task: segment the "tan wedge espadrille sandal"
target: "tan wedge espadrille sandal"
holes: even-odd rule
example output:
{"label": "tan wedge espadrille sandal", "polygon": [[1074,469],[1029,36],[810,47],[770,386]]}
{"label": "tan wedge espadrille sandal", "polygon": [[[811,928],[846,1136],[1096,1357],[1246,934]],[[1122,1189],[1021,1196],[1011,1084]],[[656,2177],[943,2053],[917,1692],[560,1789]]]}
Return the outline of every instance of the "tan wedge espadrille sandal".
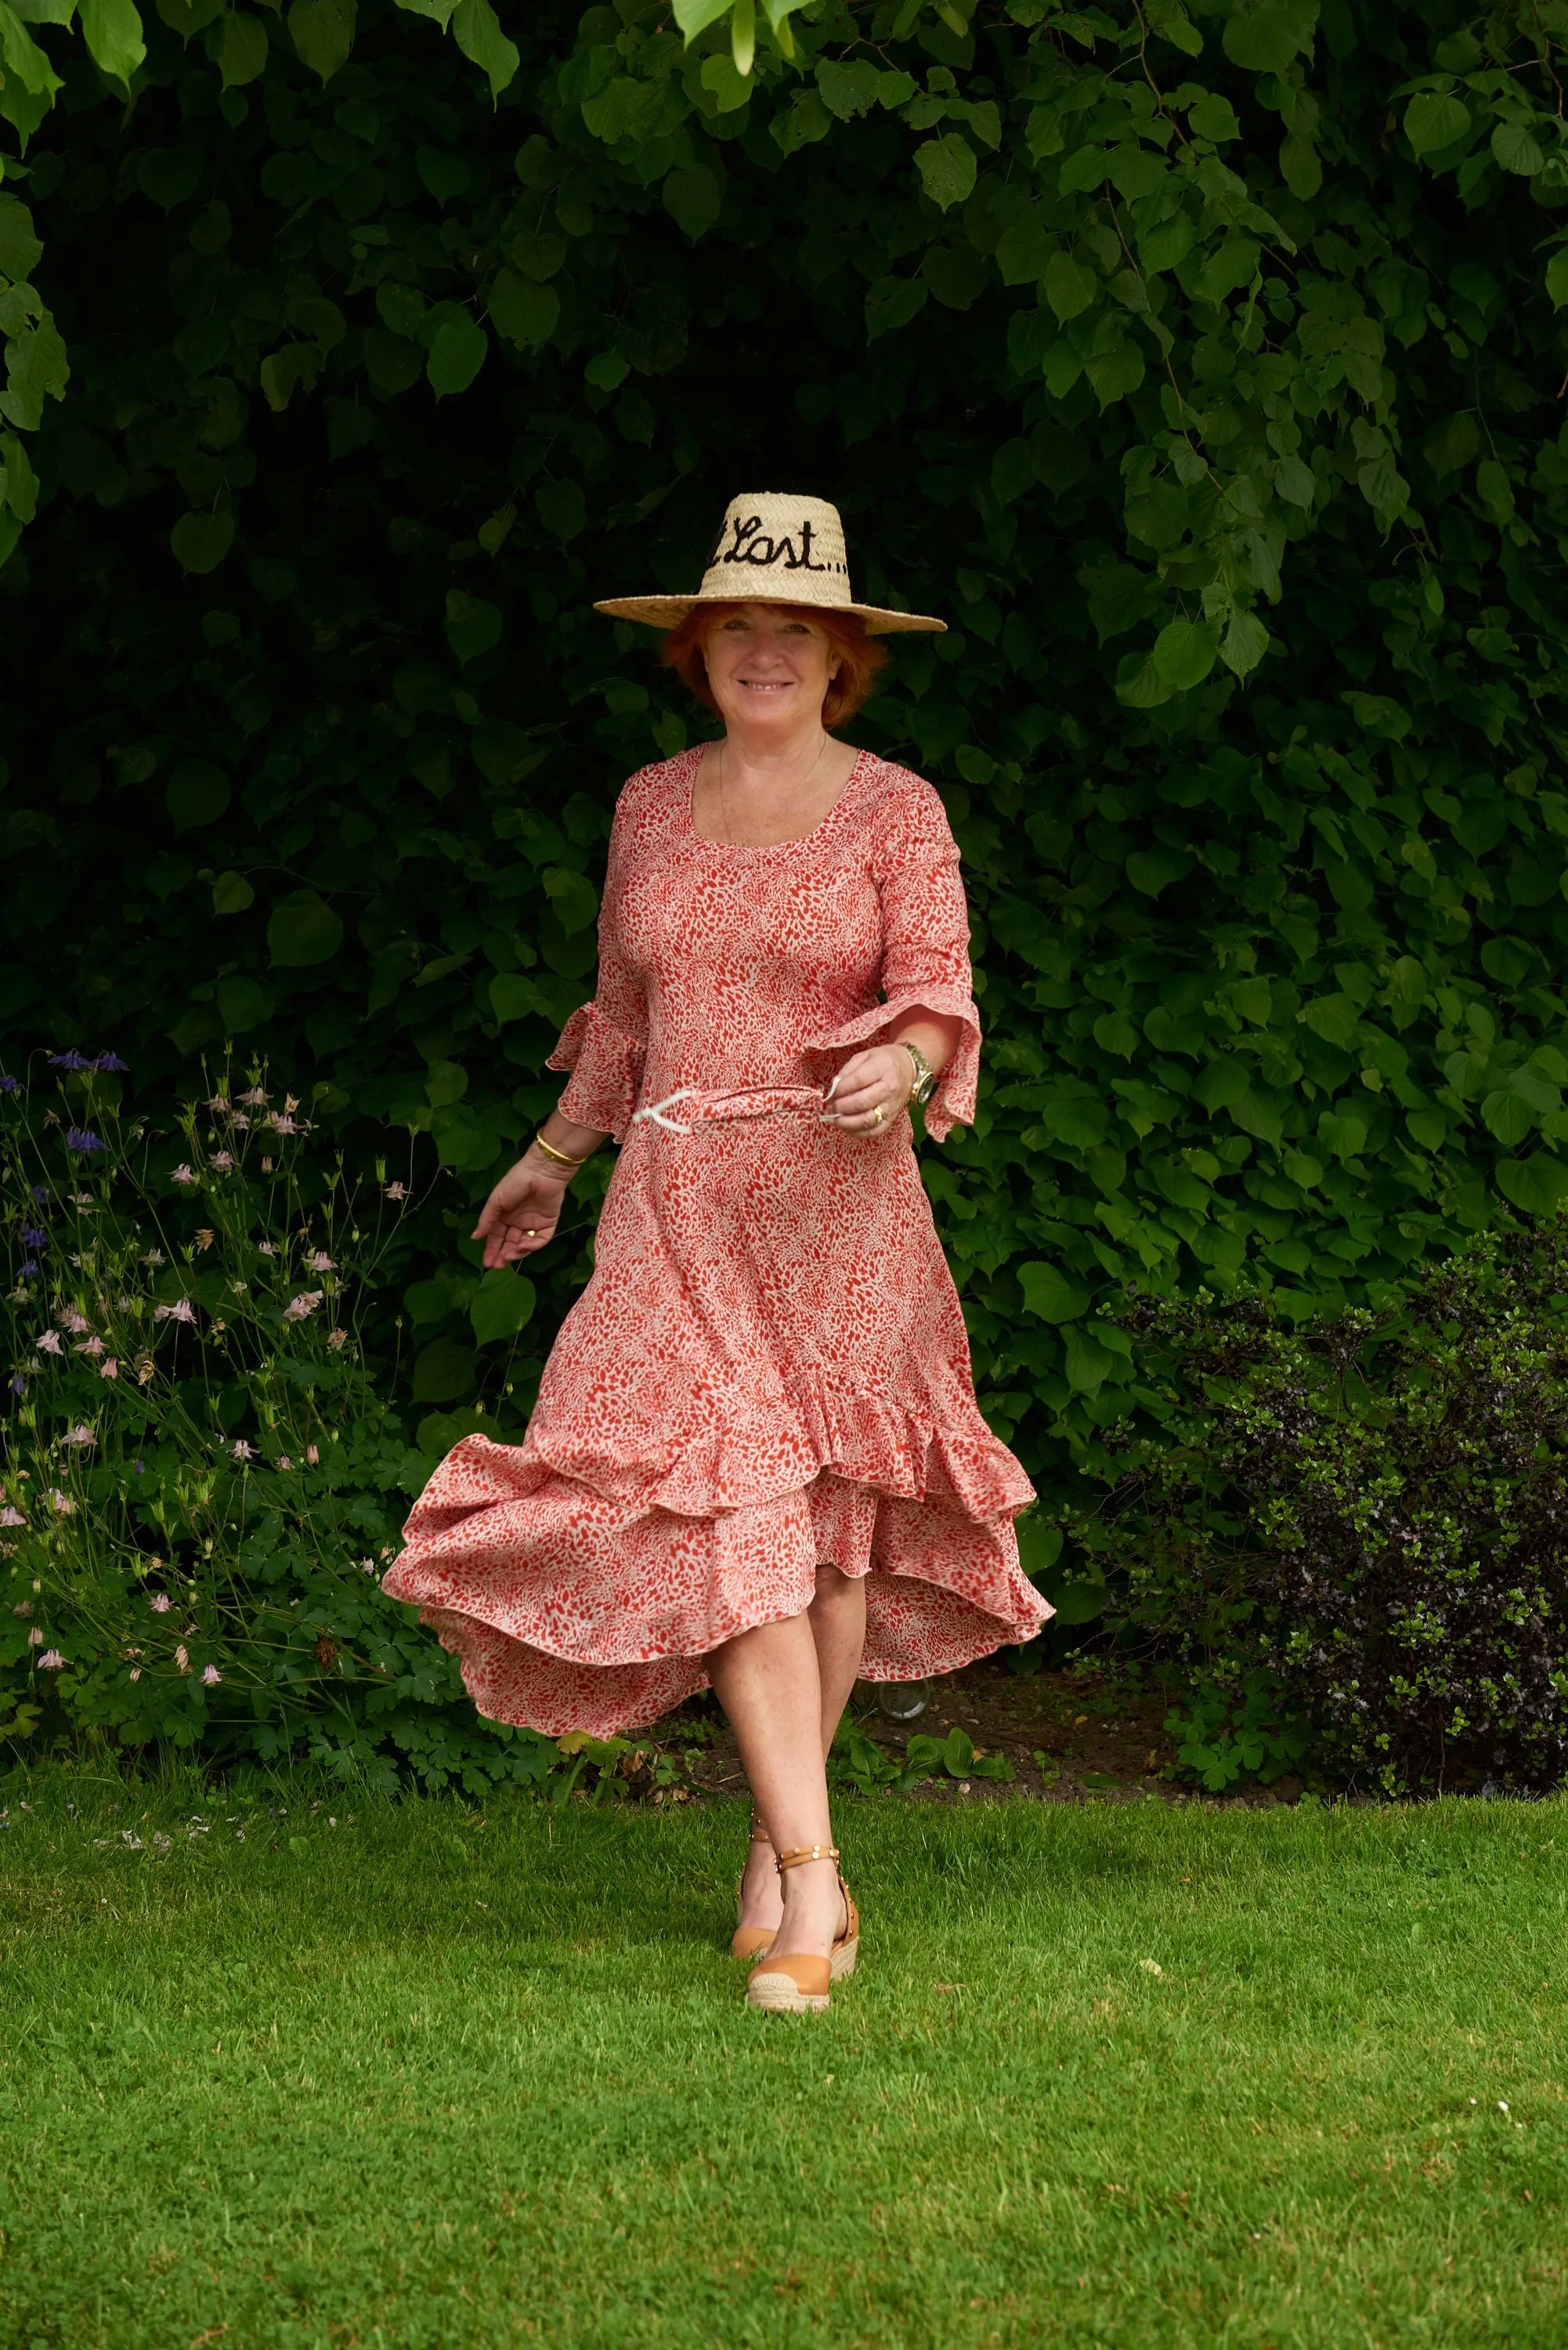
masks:
{"label": "tan wedge espadrille sandal", "polygon": [[[831,1984],[853,1972],[857,1962],[859,1935],[859,1914],[841,1872],[836,1878],[845,1907],[845,1923],[827,1957],[811,1953],[770,1953],[753,1971],[747,1986],[746,2003],[763,2012],[803,2013],[826,2011],[830,2005]],[[820,1845],[776,1854],[776,1866],[780,1872],[825,1857],[838,1862],[838,1847]]]}
{"label": "tan wedge espadrille sandal", "polygon": [[[738,1923],[730,1945],[732,1957],[752,1963],[770,1950],[775,1937],[775,1929],[742,1926]],[[764,1825],[753,1813],[749,1840],[752,1845],[761,1843],[772,1849],[772,1840]],[[737,1878],[736,1890],[737,1918],[742,1905],[744,1873],[743,1867]]]}

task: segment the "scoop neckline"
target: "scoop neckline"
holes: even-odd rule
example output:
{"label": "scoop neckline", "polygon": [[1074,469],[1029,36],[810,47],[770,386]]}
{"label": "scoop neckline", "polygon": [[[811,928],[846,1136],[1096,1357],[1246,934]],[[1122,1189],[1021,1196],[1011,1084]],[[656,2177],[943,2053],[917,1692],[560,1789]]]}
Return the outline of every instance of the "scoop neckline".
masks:
{"label": "scoop neckline", "polygon": [[689,766],[681,789],[681,818],[687,842],[726,858],[747,858],[777,857],[804,850],[828,832],[856,793],[870,754],[863,748],[856,752],[852,768],[833,805],[816,826],[806,833],[781,842],[769,844],[737,844],[713,841],[697,832],[691,815],[691,795],[705,744],[698,744],[685,754]]}

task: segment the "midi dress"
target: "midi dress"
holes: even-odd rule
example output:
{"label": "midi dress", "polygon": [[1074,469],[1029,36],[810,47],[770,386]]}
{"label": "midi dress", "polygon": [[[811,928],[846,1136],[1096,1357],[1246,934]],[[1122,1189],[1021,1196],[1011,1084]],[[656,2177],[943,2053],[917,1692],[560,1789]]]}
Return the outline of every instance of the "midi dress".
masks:
{"label": "midi dress", "polygon": [[866,1679],[903,1681],[940,1673],[1038,1631],[1052,1611],[1020,1568],[1013,1519],[1034,1497],[1023,1468],[979,1413],[961,1307],[921,1181],[907,1112],[887,1135],[857,1139],[822,1121],[825,1092],[849,1056],[913,1009],[956,1018],[961,1041],[923,1116],[932,1139],[973,1116],[980,1037],[958,850],[935,789],[909,771],[862,752],[836,804],[814,832],[773,847],[730,846],[701,837],[691,822],[696,750],[632,775],[618,800],[600,916],[597,992],[570,1020],[548,1066],[570,1071],[561,1112],[620,1144],[597,1228],[593,1274],[559,1329],[522,1443],[465,1436],[439,1466],[406,1523],[405,1547],[383,1580],[459,1658],[466,1688],[483,1716],[549,1732],[609,1735],[647,1723],[706,1685],[706,1658],[742,1630],[805,1610],[823,1563],[867,1582]]}

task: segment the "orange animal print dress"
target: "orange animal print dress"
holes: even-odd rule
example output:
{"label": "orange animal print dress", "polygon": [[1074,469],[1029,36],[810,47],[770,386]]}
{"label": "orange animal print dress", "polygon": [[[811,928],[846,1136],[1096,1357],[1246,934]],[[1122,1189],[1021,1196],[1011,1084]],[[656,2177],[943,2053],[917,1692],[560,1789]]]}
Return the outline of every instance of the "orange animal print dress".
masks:
{"label": "orange animal print dress", "polygon": [[468,1435],[441,1464],[406,1523],[406,1547],[384,1579],[459,1657],[468,1690],[483,1715],[546,1731],[610,1734],[650,1721],[705,1685],[707,1654],[744,1629],[806,1608],[819,1562],[868,1581],[865,1677],[898,1681],[940,1673],[1038,1630],[1051,1611],[1020,1569],[1012,1519],[1033,1497],[1023,1469],[978,1413],[964,1324],[917,1168],[907,1116],[886,1136],[857,1140],[821,1122],[824,1090],[847,1057],[913,1006],[961,1020],[963,1040],[925,1115],[933,1138],[973,1114],[979,1042],[958,851],[935,790],[913,774],[862,752],[838,802],[815,832],[775,847],[732,847],[700,837],[690,820],[696,750],[633,775],[617,806],[601,918],[598,992],[568,1023],[550,1066],[572,1071],[561,1111],[621,1143],[598,1227],[594,1273],[560,1330],[522,1444]]}

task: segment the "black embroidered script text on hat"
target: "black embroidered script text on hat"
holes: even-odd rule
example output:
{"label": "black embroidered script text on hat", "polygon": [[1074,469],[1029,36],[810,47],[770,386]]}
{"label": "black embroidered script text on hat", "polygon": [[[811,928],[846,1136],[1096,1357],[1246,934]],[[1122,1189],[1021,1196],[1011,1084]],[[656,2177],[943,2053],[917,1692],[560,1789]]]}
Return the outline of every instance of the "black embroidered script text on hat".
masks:
{"label": "black embroidered script text on hat", "polygon": [[[842,563],[824,563],[812,559],[814,525],[808,518],[799,523],[799,552],[789,535],[775,538],[763,533],[761,516],[726,518],[708,558],[708,568],[721,562],[726,565],[746,564],[766,568],[782,562],[786,569],[847,576],[847,566]],[[724,549],[725,534],[732,532],[732,544]]]}

